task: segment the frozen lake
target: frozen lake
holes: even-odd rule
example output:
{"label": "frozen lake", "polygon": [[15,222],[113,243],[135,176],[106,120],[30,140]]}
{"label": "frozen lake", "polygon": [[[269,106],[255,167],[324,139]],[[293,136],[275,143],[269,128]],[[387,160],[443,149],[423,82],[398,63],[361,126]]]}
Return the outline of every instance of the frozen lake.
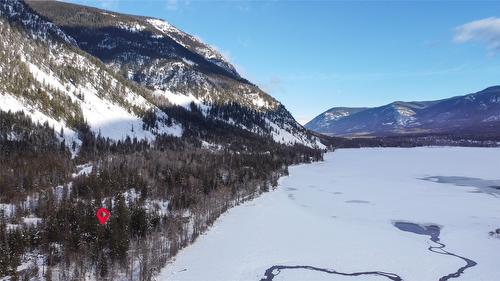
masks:
{"label": "frozen lake", "polygon": [[160,272],[158,280],[198,281],[321,280],[399,280],[422,281],[455,280],[484,281],[500,280],[500,239],[489,235],[490,231],[500,227],[500,149],[484,148],[415,148],[409,149],[385,148],[381,149],[346,149],[327,154],[324,162],[290,167],[290,177],[283,178],[277,189],[231,210],[219,219],[212,228],[192,245],[181,251],[175,260]]}

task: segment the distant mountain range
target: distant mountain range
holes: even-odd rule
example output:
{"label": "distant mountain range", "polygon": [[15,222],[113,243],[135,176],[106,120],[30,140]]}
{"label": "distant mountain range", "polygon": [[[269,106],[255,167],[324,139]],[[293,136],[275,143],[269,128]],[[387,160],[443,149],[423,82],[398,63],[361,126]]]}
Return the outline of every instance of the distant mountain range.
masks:
{"label": "distant mountain range", "polygon": [[334,107],[319,115],[304,126],[313,131],[333,136],[353,137],[358,136],[387,136],[413,134],[459,133],[476,134],[483,134],[500,133],[500,86],[494,86],[475,93],[434,101],[412,102],[405,102],[397,101],[383,106],[371,108],[356,108]]}

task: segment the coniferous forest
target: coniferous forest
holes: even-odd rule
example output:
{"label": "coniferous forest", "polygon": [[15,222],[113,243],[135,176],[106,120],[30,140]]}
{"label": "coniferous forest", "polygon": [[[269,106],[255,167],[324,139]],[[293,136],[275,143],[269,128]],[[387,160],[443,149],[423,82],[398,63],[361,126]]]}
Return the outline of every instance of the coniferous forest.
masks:
{"label": "coniferous forest", "polygon": [[[43,276],[48,280],[80,280],[90,276],[99,280],[125,279],[130,280],[148,280],[180,249],[191,243],[202,233],[226,210],[275,187],[279,177],[287,174],[287,165],[319,160],[323,157],[321,151],[298,145],[294,147],[277,144],[271,140],[236,129],[216,138],[219,143],[228,142],[229,146],[208,148],[196,138],[203,130],[194,130],[183,139],[166,136],[158,137],[154,143],[127,138],[116,143],[96,135],[83,126],[80,131],[82,142],[78,155],[73,157],[63,140],[59,142],[56,132],[46,124],[35,124],[22,113],[1,113],[1,148],[0,190],[2,206],[0,217],[0,276],[12,276],[13,280],[28,280],[32,277]],[[105,225],[99,225],[94,212],[101,207],[105,207],[112,213]]]}
{"label": "coniferous forest", "polygon": [[[150,280],[181,249],[191,243],[228,209],[275,187],[279,177],[286,175],[288,165],[321,160],[323,151],[317,145],[318,141],[300,126],[280,103],[240,76],[231,64],[213,49],[187,34],[176,31],[176,37],[158,29],[158,23],[142,17],[104,13],[100,10],[61,2],[0,0],[0,280]],[[96,217],[97,210],[103,207],[110,211],[109,219],[102,226]],[[100,43],[101,35],[122,45],[112,50]],[[192,101],[184,105],[174,103],[178,97],[189,97]],[[129,27],[139,22],[146,27],[141,33]],[[80,29],[74,29],[69,25],[80,22]]]}

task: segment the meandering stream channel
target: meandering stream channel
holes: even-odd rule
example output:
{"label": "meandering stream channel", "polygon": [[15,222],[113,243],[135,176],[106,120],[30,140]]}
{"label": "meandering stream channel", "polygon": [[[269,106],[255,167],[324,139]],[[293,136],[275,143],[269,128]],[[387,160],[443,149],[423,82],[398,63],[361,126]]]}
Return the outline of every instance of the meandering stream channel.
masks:
{"label": "meandering stream channel", "polygon": [[[396,221],[392,224],[401,231],[409,232],[420,235],[425,235],[430,236],[430,240],[438,246],[429,246],[428,250],[434,253],[452,256],[461,259],[467,263],[454,272],[441,277],[437,280],[441,281],[445,281],[453,278],[457,278],[464,273],[466,269],[477,265],[475,261],[444,250],[446,246],[444,243],[440,242],[439,236],[441,231],[441,227],[435,224],[430,224],[422,225],[410,222],[400,221]],[[259,281],[271,281],[284,270],[300,269],[316,271],[330,274],[346,276],[355,276],[372,275],[384,277],[390,280],[397,281],[403,281],[402,277],[395,273],[392,273],[380,271],[372,271],[348,273],[337,271],[333,269],[320,268],[307,265],[274,265],[265,270],[264,277]]]}
{"label": "meandering stream channel", "polygon": [[500,178],[497,171],[500,166],[500,149],[444,148],[376,148],[372,149],[342,149],[326,154],[324,162],[289,167],[289,176],[281,179],[278,188],[230,210],[219,219],[206,234],[200,236],[196,242],[183,250],[164,268],[156,279],[160,281],[258,281],[320,281],[400,281],[424,281],[499,280],[500,239],[488,233],[500,227]]}

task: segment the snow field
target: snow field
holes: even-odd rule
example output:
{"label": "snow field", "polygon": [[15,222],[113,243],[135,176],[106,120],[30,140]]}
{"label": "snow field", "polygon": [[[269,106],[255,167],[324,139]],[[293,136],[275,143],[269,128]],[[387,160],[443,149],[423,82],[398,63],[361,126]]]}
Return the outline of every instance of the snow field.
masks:
{"label": "snow field", "polygon": [[[345,272],[380,271],[396,273],[406,280],[435,281],[465,265],[461,259],[429,252],[427,248],[434,243],[426,236],[400,231],[392,225],[393,221],[400,220],[418,223],[433,223],[442,226],[441,241],[446,244],[446,250],[476,261],[478,265],[467,270],[456,280],[485,281],[499,280],[500,239],[489,237],[488,232],[500,226],[500,199],[493,195],[480,192],[475,187],[459,186],[420,180],[427,176],[461,176],[493,180],[499,177],[500,149],[470,148],[428,148],[394,149],[346,149],[327,154],[324,162],[290,167],[290,177],[284,178],[276,190],[232,209],[192,245],[181,251],[175,260],[163,269],[156,280],[261,280],[266,269],[274,265],[307,265]],[[305,270],[282,270],[273,280],[389,280],[376,276],[346,277]]]}

